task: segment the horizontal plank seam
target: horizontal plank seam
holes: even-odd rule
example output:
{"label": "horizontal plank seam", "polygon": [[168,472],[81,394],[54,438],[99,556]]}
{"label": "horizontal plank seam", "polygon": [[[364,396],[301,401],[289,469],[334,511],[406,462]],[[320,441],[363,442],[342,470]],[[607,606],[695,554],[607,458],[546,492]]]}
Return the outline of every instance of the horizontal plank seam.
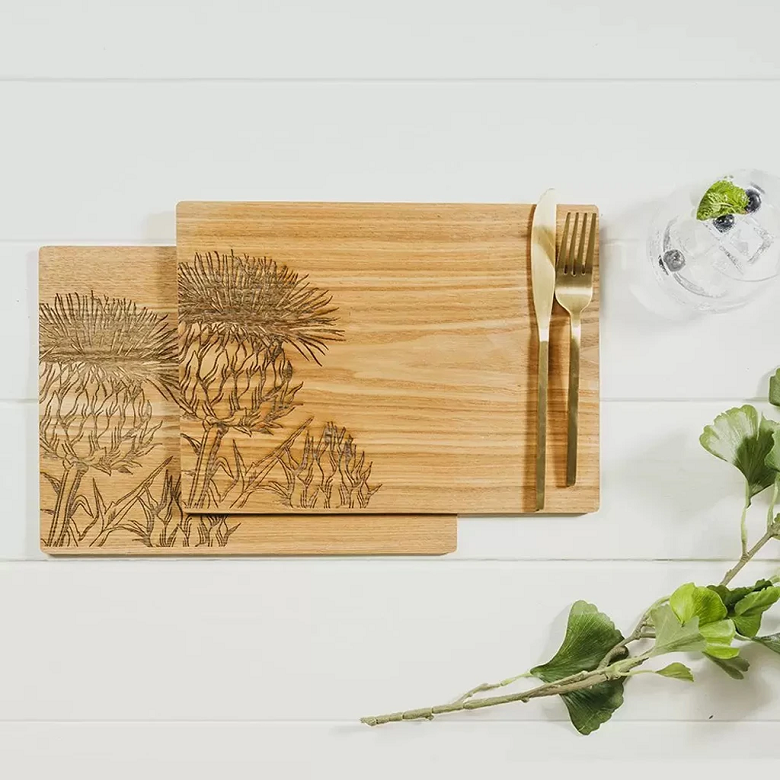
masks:
{"label": "horizontal plank seam", "polygon": [[[685,403],[700,404],[732,404],[741,405],[747,403],[769,403],[766,397],[734,397],[664,397],[660,398],[652,397],[601,397],[601,404],[681,404]],[[38,398],[34,397],[14,398],[6,398],[0,397],[0,405],[22,405],[37,404]]]}
{"label": "horizontal plank seam", "polygon": [[[92,236],[88,238],[80,238],[56,236],[52,237],[41,236],[29,237],[0,237],[0,246],[20,246],[34,251],[42,246],[126,247],[148,246],[152,247],[163,246],[172,248],[177,245],[173,229],[170,235],[156,238],[143,237],[139,238],[96,238]],[[601,249],[614,245],[642,243],[644,239],[640,237],[634,238],[608,238],[604,237],[600,244]],[[492,205],[486,201],[474,201],[474,205]],[[355,200],[354,203],[373,203],[378,201]],[[170,215],[172,220],[175,218],[173,209],[176,204],[172,203]],[[447,201],[419,201],[423,203],[447,203]],[[387,203],[403,203],[403,201],[395,201],[387,201]],[[308,201],[281,201],[293,203]],[[334,202],[332,201],[313,201],[317,202]]]}
{"label": "horizontal plank seam", "polygon": [[[121,564],[132,565],[169,563],[183,563],[193,565],[199,562],[250,563],[260,560],[282,563],[312,563],[316,565],[343,563],[359,564],[368,562],[385,565],[410,564],[426,565],[491,564],[518,565],[598,565],[645,564],[649,565],[716,564],[733,563],[736,557],[710,558],[555,558],[533,557],[528,558],[448,556],[430,555],[380,555],[376,556],[350,555],[319,556],[258,554],[254,555],[189,556],[127,555],[118,553],[97,556],[57,555],[41,558],[0,558],[0,565],[59,565],[63,566]],[[756,563],[774,565],[780,563],[780,557],[756,557]],[[531,520],[535,515],[515,516],[518,521]],[[512,521],[513,516],[499,517],[494,518]],[[550,516],[550,523],[554,525],[556,516]]]}
{"label": "horizontal plank seam", "polygon": [[[160,246],[175,247],[175,236],[171,234],[163,238],[150,238],[146,237],[134,239],[118,238],[111,238],[97,239],[93,237],[86,239],[75,239],[71,237],[57,237],[53,238],[47,237],[23,238],[14,237],[8,238],[0,238],[0,245],[15,245],[25,247],[29,249],[37,249],[43,246],[69,246],[100,247],[104,246],[121,247],[126,246],[130,247],[145,246],[155,247]],[[171,217],[173,220],[173,209],[175,204],[171,205]]]}
{"label": "horizontal plank seam", "polygon": [[0,84],[163,84],[286,85],[290,84],[313,85],[395,85],[470,85],[577,84],[692,84],[771,83],[780,82],[780,76],[700,77],[695,76],[679,77],[578,77],[571,76],[549,77],[321,77],[191,77],[181,76],[159,77],[86,77],[30,76],[10,75],[0,77]]}
{"label": "horizontal plank seam", "polygon": [[741,397],[692,397],[688,396],[682,397],[635,397],[609,396],[601,398],[601,403],[695,403],[703,404],[716,403],[730,403],[734,404],[753,403],[768,403],[767,396]]}
{"label": "horizontal plank seam", "polygon": [[[75,719],[71,720],[55,719],[22,719],[0,718],[0,724],[53,725],[71,726],[76,724],[91,725],[109,724],[114,725],[139,724],[170,725],[186,725],[207,724],[212,725],[273,724],[297,726],[337,724],[344,725],[360,725],[359,717],[354,719],[303,719],[299,720],[285,719],[175,719]],[[660,727],[690,723],[718,725],[729,724],[743,724],[750,725],[771,724],[776,727],[779,720],[765,719],[747,720],[743,719],[721,720],[702,718],[667,720],[637,718],[629,720],[625,719],[610,724],[610,728],[640,725],[655,725]],[[531,723],[559,723],[567,721],[566,717],[555,717],[551,715],[543,715],[538,718],[493,718],[476,721],[471,713],[462,715],[451,715],[444,719],[437,719],[437,727],[446,727],[448,723],[461,725],[465,722],[474,727],[490,727],[500,723],[517,725]]]}

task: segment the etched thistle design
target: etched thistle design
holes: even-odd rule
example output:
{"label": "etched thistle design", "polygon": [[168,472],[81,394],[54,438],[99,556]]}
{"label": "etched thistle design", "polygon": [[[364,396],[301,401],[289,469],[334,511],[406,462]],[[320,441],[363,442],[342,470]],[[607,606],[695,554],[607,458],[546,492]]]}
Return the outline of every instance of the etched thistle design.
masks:
{"label": "etched thistle design", "polygon": [[265,431],[278,426],[277,421],[292,410],[296,393],[300,386],[292,386],[293,369],[280,344],[274,344],[260,352],[253,350],[247,343],[237,343],[229,349],[189,330],[183,339],[182,360],[182,396],[181,405],[185,412],[203,421],[207,425],[236,429],[249,435],[254,431]]}
{"label": "etched thistle design", "polygon": [[227,515],[201,515],[197,517],[197,530],[198,539],[194,546],[199,547],[226,547],[232,534],[236,531],[240,524],[229,526]]}
{"label": "etched thistle design", "polygon": [[[184,522],[180,502],[180,477],[165,469],[159,494],[154,493],[150,484],[146,484],[138,495],[136,505],[143,511],[125,519],[120,526],[145,547],[171,548],[179,543],[183,546],[188,546],[187,530],[188,523]],[[110,523],[100,523],[103,530],[94,545],[100,547],[116,524]]]}
{"label": "etched thistle design", "polygon": [[329,293],[310,284],[306,278],[266,257],[238,256],[231,251],[228,255],[217,252],[196,253],[192,263],[178,266],[181,407],[186,415],[200,421],[203,431],[200,441],[192,443],[197,455],[188,501],[190,507],[204,508],[220,500],[213,481],[222,461],[219,453],[223,438],[230,430],[247,435],[269,434],[280,427],[280,421],[295,408],[295,397],[301,386],[293,384],[293,366],[286,351],[290,347],[307,360],[319,361],[331,342],[343,339],[343,332],[336,327],[336,310]]}
{"label": "etched thistle design", "polygon": [[[53,304],[40,304],[40,444],[43,456],[60,462],[63,470],[59,478],[45,473],[57,496],[46,544],[55,547],[77,545],[86,532],[76,528],[73,515],[79,505],[95,517],[102,512],[120,513],[120,504],[105,505],[95,484],[95,509],[90,511],[88,501],[78,493],[83,478],[91,468],[109,475],[115,472],[132,473],[154,446],[154,436],[161,423],[154,424],[153,410],[145,392],[151,387],[172,400],[176,397],[178,379],[176,371],[176,334],[165,317],[125,299],[98,297],[91,292],[85,296],[77,293],[56,296]],[[151,481],[167,462],[124,497],[124,513],[149,489]]]}
{"label": "etched thistle design", "polygon": [[152,448],[154,434],[160,425],[153,424],[152,409],[140,385],[123,386],[112,383],[82,382],[78,369],[68,366],[58,368],[48,363],[42,372],[43,388],[46,400],[40,424],[40,440],[43,453],[84,471],[92,467],[107,474],[117,471],[129,473]]}
{"label": "etched thistle design", "polygon": [[276,344],[292,346],[304,356],[319,362],[319,357],[325,353],[329,342],[343,339],[343,332],[335,327],[336,308],[329,293],[308,283],[307,278],[268,258],[234,254],[232,250],[228,255],[215,252],[195,253],[193,263],[179,265],[179,321],[182,326],[206,332],[224,346],[242,342],[258,351]]}
{"label": "etched thistle design", "polygon": [[357,448],[352,437],[344,428],[339,428],[334,422],[328,422],[318,438],[307,429],[300,453],[288,447],[280,455],[278,461],[284,473],[285,482],[271,482],[266,486],[281,497],[285,506],[310,509],[319,508],[366,508],[371,498],[382,486],[369,484],[373,464],[366,461],[365,453]]}

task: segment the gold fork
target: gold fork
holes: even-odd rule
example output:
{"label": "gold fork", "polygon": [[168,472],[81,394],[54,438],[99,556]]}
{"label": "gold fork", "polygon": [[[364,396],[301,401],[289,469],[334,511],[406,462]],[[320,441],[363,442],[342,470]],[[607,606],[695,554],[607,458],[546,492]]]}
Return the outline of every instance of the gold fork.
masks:
{"label": "gold fork", "polygon": [[593,295],[593,269],[597,229],[597,214],[593,212],[574,212],[573,223],[571,212],[566,215],[562,239],[557,260],[555,295],[558,302],[570,315],[570,350],[568,400],[567,487],[576,484],[577,464],[579,384],[580,377],[581,325],[581,312],[591,303]]}

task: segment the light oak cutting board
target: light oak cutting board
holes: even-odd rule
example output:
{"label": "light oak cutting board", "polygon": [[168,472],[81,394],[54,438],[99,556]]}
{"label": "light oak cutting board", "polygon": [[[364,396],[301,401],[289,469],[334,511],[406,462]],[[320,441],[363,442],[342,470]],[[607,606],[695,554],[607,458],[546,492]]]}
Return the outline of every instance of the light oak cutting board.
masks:
{"label": "light oak cutting board", "polygon": [[180,503],[178,379],[176,321],[176,250],[166,247],[46,247],[40,251],[40,453],[41,547],[50,554],[105,555],[129,554],[150,555],[292,554],[301,555],[442,554],[456,549],[456,517],[421,515],[330,515],[326,516],[213,514],[193,516],[182,512]]}
{"label": "light oak cutting board", "polygon": [[[529,242],[533,205],[260,203],[183,203],[177,209],[179,288],[183,501],[191,512],[523,513],[534,510],[534,464],[536,333],[531,297]],[[584,513],[597,509],[599,496],[598,290],[583,319],[580,421],[580,465],[576,487],[565,488],[565,453],[568,340],[566,315],[556,306],[552,331],[547,503],[546,513]],[[559,232],[568,207],[558,208]]]}

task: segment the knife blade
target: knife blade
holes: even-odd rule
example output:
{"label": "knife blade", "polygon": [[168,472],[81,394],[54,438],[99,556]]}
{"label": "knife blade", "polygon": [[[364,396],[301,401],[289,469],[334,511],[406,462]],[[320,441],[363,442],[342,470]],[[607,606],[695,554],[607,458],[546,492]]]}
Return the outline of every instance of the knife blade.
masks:
{"label": "knife blade", "polygon": [[537,325],[539,346],[538,355],[536,481],[536,511],[542,511],[545,503],[547,422],[550,323],[554,296],[555,278],[557,196],[554,190],[549,189],[541,197],[533,213],[531,236],[531,274],[533,301]]}

